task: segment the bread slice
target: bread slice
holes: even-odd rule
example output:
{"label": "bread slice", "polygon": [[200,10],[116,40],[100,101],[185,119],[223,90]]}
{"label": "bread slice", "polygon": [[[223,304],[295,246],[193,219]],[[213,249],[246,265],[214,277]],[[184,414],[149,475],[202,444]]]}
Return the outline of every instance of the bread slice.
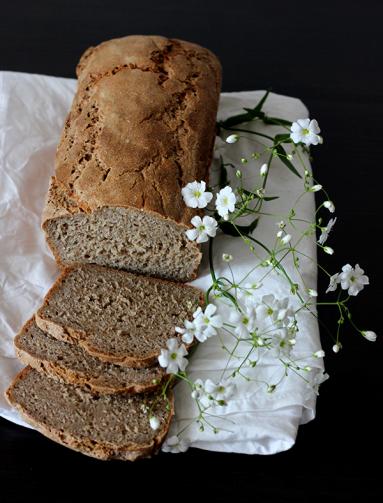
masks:
{"label": "bread slice", "polygon": [[[25,367],[16,377],[6,392],[6,396],[10,404],[33,426],[46,436],[59,443],[89,456],[105,460],[109,459],[134,460],[141,457],[148,457],[157,451],[167,434],[173,413],[173,399],[171,395],[167,398],[162,396],[159,392],[135,395],[95,395],[85,388],[57,382],[29,367]],[[155,431],[150,428],[149,417],[153,413],[160,421],[160,428]]]}
{"label": "bread slice", "polygon": [[183,284],[137,275],[124,271],[92,265],[82,265],[64,271],[48,293],[42,306],[36,313],[36,322],[41,330],[60,340],[79,344],[89,353],[107,362],[129,367],[147,367],[157,363],[157,358],[169,338],[179,336],[175,331],[176,326],[182,324],[185,319],[191,319],[196,308],[203,303],[203,292],[196,288]]}
{"label": "bread slice", "polygon": [[201,46],[185,41],[150,35],[134,35],[107,41],[87,50],[77,66],[78,88],[57,149],[55,178],[52,182],[42,223],[48,242],[59,264],[94,263],[145,274],[183,281],[194,279],[201,259],[199,245],[186,239],[185,233],[193,216],[200,214],[200,210],[186,207],[181,194],[182,187],[195,180],[208,180],[208,171],[211,163],[216,130],[216,118],[221,82],[221,66],[215,55]]}
{"label": "bread slice", "polygon": [[60,341],[40,330],[33,317],[24,326],[14,341],[17,356],[25,365],[29,365],[35,369],[61,382],[84,386],[94,392],[105,393],[140,393],[150,391],[158,388],[165,378],[165,370],[157,366],[148,368],[136,369],[119,366],[104,362],[95,357],[88,354],[81,346]]}

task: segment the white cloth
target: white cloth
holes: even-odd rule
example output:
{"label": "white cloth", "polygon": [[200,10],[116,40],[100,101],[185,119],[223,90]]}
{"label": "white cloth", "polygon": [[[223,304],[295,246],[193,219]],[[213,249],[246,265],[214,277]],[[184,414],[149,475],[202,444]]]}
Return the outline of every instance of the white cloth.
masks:
{"label": "white cloth", "polygon": [[[54,154],[66,113],[70,107],[76,84],[76,80],[10,72],[0,72],[0,329],[0,415],[11,421],[27,426],[5,401],[3,392],[22,365],[16,360],[12,342],[15,334],[39,306],[45,294],[57,276],[57,268],[40,227],[41,213],[50,175],[54,168]],[[299,424],[310,421],[315,415],[316,394],[304,380],[291,373],[272,394],[266,393],[264,386],[236,378],[239,393],[221,412],[230,422],[220,422],[224,431],[215,434],[207,429],[202,433],[193,425],[184,432],[193,447],[218,451],[269,454],[285,450],[293,445]],[[284,214],[301,191],[303,182],[293,175],[279,160],[274,159],[267,190],[268,194],[283,196],[269,204],[274,214]],[[227,361],[217,338],[212,338],[199,346],[188,365],[192,378],[218,378]],[[232,266],[236,278],[240,278],[254,266],[254,260],[240,239],[221,235],[215,241],[215,259],[218,272],[223,272],[222,252],[234,255]],[[292,120],[307,116],[307,111],[302,102],[294,98],[271,94],[266,102],[265,112]],[[260,90],[253,92],[222,93],[219,112],[220,119],[239,112],[244,107],[253,107],[263,94]],[[317,323],[313,317],[302,315],[300,321],[300,331],[297,337],[296,353],[307,355],[320,348]],[[178,432],[195,414],[189,391],[182,382],[176,388],[176,416],[172,430]],[[225,159],[238,164],[241,156],[250,158],[251,152],[260,148],[252,137],[225,148]],[[272,293],[278,297],[289,296],[289,288],[281,277],[272,274],[263,284],[260,294]],[[263,217],[256,231],[257,238],[269,245],[275,239],[277,218]],[[280,370],[270,358],[265,358],[257,370],[259,378],[273,382],[280,374]],[[301,260],[301,270],[307,286],[316,289],[316,266],[309,260]],[[300,218],[313,219],[314,199],[311,194],[304,196],[299,205]],[[258,168],[263,160],[246,164],[242,169],[246,183],[259,178]],[[199,277],[193,284],[206,289],[211,282],[205,253]],[[323,360],[317,359],[309,364],[314,368],[307,377],[312,381],[317,380],[323,369]],[[315,244],[306,240],[301,250],[315,260]],[[259,278],[259,271],[248,278],[250,282]],[[257,124],[258,130],[273,129]]]}

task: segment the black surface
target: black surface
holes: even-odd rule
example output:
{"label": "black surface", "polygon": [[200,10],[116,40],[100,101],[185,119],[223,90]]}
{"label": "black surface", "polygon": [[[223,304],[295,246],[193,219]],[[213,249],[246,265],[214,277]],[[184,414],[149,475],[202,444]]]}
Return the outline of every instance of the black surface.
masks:
{"label": "black surface", "polygon": [[[381,1],[261,2],[241,0],[219,9],[225,2],[163,0],[131,2],[14,0],[0,3],[0,69],[68,76],[73,76],[76,62],[84,49],[105,39],[135,33],[160,34],[192,40],[208,47],[217,53],[224,65],[224,91],[272,88],[277,92],[301,97],[320,124],[326,142],[313,150],[316,176],[328,189],[337,206],[338,224],[332,240],[337,253],[332,259],[325,257],[325,263],[335,271],[346,262],[359,262],[370,277],[371,285],[353,302],[355,320],[367,328],[380,332],[382,286],[380,238],[382,234],[380,212],[382,196],[382,133],[383,99],[380,29],[383,12]],[[129,500],[135,487],[153,499],[180,500],[190,496],[197,501],[208,495],[219,501],[235,498],[239,501],[363,501],[381,494],[379,481],[382,421],[382,341],[372,344],[359,338],[350,330],[344,339],[344,350],[337,356],[331,354],[331,342],[324,335],[323,344],[329,356],[325,362],[332,379],[322,386],[316,420],[300,429],[296,446],[288,452],[270,457],[216,454],[193,450],[181,456],[161,455],[152,460],[133,464],[105,463],[83,457],[55,444],[36,433],[16,426],[4,420],[0,420],[0,501],[19,501],[27,496],[52,501],[75,501],[80,494],[95,495],[106,494],[109,501],[121,494]],[[336,322],[329,313],[322,313],[326,322]]]}

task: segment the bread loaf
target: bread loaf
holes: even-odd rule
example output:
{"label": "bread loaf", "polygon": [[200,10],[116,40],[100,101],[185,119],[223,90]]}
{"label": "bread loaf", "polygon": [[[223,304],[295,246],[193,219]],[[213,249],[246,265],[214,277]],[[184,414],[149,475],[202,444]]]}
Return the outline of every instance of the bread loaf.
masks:
{"label": "bread loaf", "polygon": [[93,263],[181,281],[191,280],[195,277],[201,257],[198,245],[186,238],[185,231],[190,225],[190,219],[200,211],[186,207],[181,196],[181,187],[194,180],[207,180],[215,136],[215,123],[220,89],[221,73],[219,61],[210,51],[192,43],[156,36],[130,36],[103,43],[86,51],[77,66],[78,88],[57,151],[55,176],[51,180],[42,224],[49,244],[59,264]]}
{"label": "bread loaf", "polygon": [[[112,459],[131,460],[152,455],[158,450],[168,431],[173,413],[173,399],[170,391],[168,398],[157,392],[135,395],[95,395],[85,388],[55,381],[27,366],[15,378],[6,393],[9,403],[33,426],[46,436],[53,440],[82,453],[103,460]],[[156,416],[161,423],[157,431],[152,430],[149,423],[149,414]]]}

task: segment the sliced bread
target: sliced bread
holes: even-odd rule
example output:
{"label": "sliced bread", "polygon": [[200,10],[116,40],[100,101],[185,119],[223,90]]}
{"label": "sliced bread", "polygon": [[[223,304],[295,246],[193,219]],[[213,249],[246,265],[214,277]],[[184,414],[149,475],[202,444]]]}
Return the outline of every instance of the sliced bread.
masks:
{"label": "sliced bread", "polygon": [[58,339],[67,342],[78,343],[89,353],[105,361],[128,367],[147,367],[157,363],[157,359],[168,338],[179,336],[175,331],[176,326],[182,324],[185,319],[191,319],[196,308],[203,303],[203,292],[191,286],[133,274],[128,272],[94,265],[82,265],[64,271],[48,293],[42,306],[36,313],[36,321],[40,329]]}
{"label": "sliced bread", "polygon": [[[173,401],[171,394],[167,399],[157,392],[135,395],[97,395],[84,388],[57,382],[29,367],[25,367],[16,377],[6,392],[7,399],[29,423],[49,438],[76,451],[103,460],[112,459],[131,460],[152,455],[158,450],[168,431],[173,413]],[[149,417],[153,413],[160,421],[160,428],[155,431],[150,427]]]}
{"label": "sliced bread", "polygon": [[71,344],[55,339],[41,330],[36,324],[33,317],[24,326],[14,341],[17,356],[25,365],[29,365],[38,371],[42,372],[59,381],[87,387],[94,392],[105,393],[141,393],[157,389],[166,376],[164,370],[158,366],[138,369],[119,366],[105,362],[89,354],[80,346],[76,344]]}

